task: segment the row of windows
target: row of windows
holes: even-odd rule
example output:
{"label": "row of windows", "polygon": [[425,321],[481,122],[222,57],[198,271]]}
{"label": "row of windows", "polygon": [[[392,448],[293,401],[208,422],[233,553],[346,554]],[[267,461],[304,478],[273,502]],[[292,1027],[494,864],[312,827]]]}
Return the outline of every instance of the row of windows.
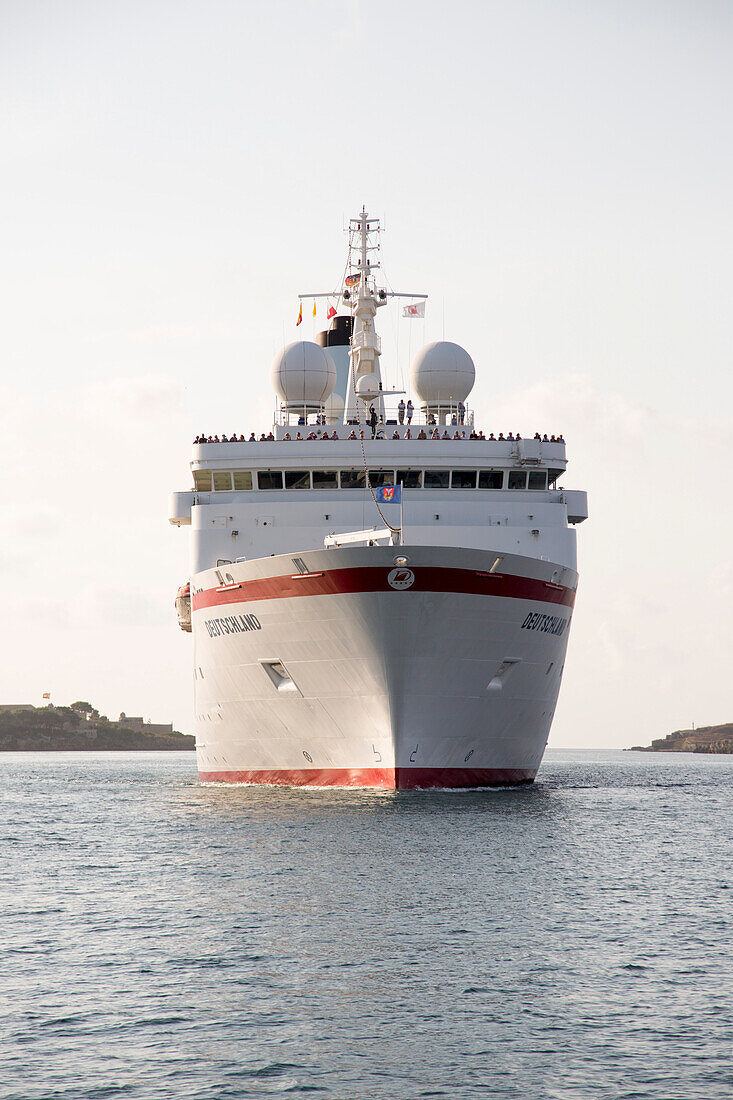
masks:
{"label": "row of windows", "polygon": [[[365,470],[296,470],[222,471],[198,470],[194,472],[194,486],[198,491],[241,491],[256,488],[260,490],[340,489],[366,489]],[[461,469],[457,470],[438,469],[414,470],[371,469],[368,474],[373,487],[401,484],[408,489],[424,488],[429,489],[519,489],[542,490],[547,489],[548,475],[546,470]]]}

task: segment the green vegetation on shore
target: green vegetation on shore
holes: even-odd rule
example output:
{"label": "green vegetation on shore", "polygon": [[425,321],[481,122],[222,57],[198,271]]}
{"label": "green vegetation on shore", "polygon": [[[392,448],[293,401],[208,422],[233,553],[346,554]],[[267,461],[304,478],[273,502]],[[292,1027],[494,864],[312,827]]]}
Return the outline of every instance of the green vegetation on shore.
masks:
{"label": "green vegetation on shore", "polygon": [[712,754],[733,754],[733,722],[727,724],[675,731],[664,738],[653,740],[650,746],[633,746],[629,751],[664,752],[688,752]]}
{"label": "green vegetation on shore", "polygon": [[121,714],[119,720],[112,721],[87,702],[79,700],[68,707],[47,706],[38,708],[30,705],[0,706],[0,751],[109,751],[192,750],[195,746],[195,737],[174,731],[171,724],[155,724]]}

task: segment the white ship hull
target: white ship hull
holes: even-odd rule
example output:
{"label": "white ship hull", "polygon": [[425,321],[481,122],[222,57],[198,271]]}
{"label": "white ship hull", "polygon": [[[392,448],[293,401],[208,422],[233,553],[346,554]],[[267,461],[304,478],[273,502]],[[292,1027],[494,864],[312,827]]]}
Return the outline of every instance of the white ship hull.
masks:
{"label": "white ship hull", "polygon": [[[494,551],[422,546],[329,549],[256,559],[205,571],[192,579],[192,592],[198,768],[201,781],[388,788],[465,787],[527,783],[534,779],[547,742],[561,680],[577,578],[574,570],[529,557],[502,554],[499,572]],[[395,566],[395,556],[408,559],[405,567]]]}

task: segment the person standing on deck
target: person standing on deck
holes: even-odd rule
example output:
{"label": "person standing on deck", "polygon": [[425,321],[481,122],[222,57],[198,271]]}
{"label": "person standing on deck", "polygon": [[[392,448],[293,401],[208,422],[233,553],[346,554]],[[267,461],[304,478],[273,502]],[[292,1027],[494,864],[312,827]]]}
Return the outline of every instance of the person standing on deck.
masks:
{"label": "person standing on deck", "polygon": [[398,404],[398,414],[399,424],[401,425],[404,423],[406,406],[403,397]]}

